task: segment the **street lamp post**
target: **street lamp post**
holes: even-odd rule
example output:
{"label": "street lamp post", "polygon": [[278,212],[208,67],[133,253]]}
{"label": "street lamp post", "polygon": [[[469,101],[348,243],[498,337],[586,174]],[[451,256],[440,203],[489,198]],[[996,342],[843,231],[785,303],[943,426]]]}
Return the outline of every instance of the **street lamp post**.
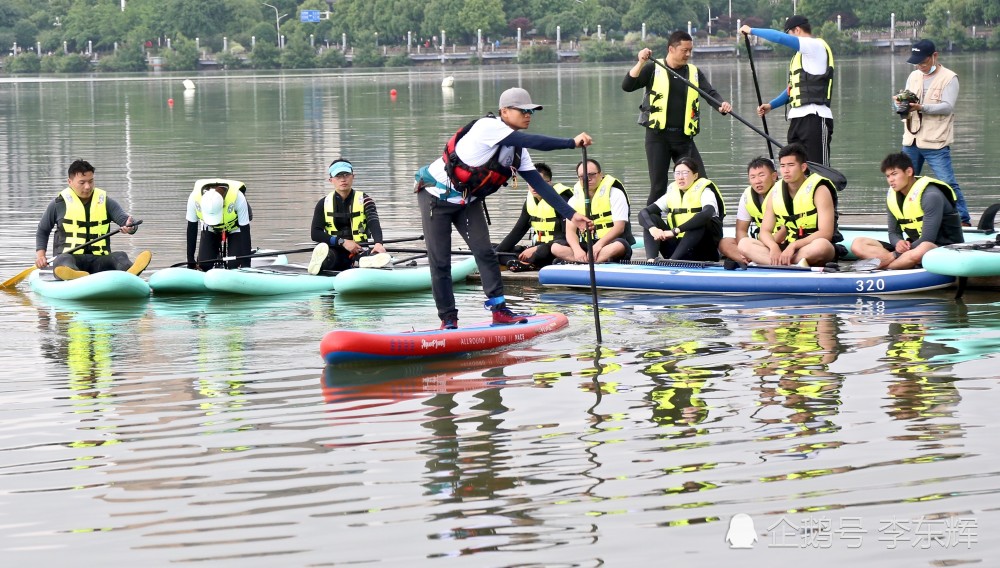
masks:
{"label": "street lamp post", "polygon": [[280,20],[289,14],[278,15],[278,8],[270,4],[266,3],[261,3],[264,5],[270,7],[275,10],[276,22],[276,28],[278,45],[279,49],[283,47],[282,43],[282,37],[280,31]]}

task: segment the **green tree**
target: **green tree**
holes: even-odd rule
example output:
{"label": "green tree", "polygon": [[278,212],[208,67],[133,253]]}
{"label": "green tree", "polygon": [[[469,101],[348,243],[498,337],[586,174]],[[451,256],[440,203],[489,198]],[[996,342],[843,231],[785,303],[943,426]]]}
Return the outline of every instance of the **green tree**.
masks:
{"label": "green tree", "polygon": [[142,45],[135,42],[125,43],[116,53],[100,58],[98,65],[98,69],[102,71],[119,72],[133,72],[146,71],[147,69],[145,52]]}
{"label": "green tree", "polygon": [[315,50],[310,44],[309,38],[301,31],[288,38],[288,43],[282,52],[281,57],[281,65],[283,69],[308,69],[317,67],[316,61]]}
{"label": "green tree", "polygon": [[194,41],[181,34],[171,41],[171,49],[165,53],[165,69],[178,71],[183,70],[196,70],[198,65],[198,61],[200,57],[200,53]]}
{"label": "green tree", "polygon": [[251,66],[255,69],[272,69],[280,67],[280,52],[275,43],[258,40],[250,55]]}
{"label": "green tree", "polygon": [[13,27],[14,37],[16,42],[27,49],[35,46],[37,38],[39,34],[39,28],[28,19],[24,19],[17,22]]}
{"label": "green tree", "polygon": [[469,39],[461,37],[461,32],[467,28],[459,15],[463,5],[462,0],[429,0],[425,8],[423,23],[421,30],[423,34],[428,37],[440,35],[441,29],[445,30],[449,41],[453,42],[460,39]]}
{"label": "green tree", "polygon": [[168,35],[173,36],[182,34],[190,38],[198,37],[205,38],[219,34],[220,24],[228,19],[229,13],[224,0],[170,0],[166,2],[160,2],[163,20],[170,23],[170,27],[167,31]]}
{"label": "green tree", "polygon": [[41,59],[36,55],[34,51],[26,51],[17,55],[7,58],[4,65],[4,70],[12,74],[37,73],[41,70]]}
{"label": "green tree", "polygon": [[501,0],[466,0],[459,13],[459,17],[463,25],[458,31],[470,40],[477,37],[478,30],[482,30],[483,35],[490,35],[502,32],[506,26],[505,14]]}
{"label": "green tree", "polygon": [[[646,23],[647,32],[655,33],[659,35],[668,36],[674,31],[680,29],[686,29],[687,21],[698,22],[698,16],[696,12],[686,5],[679,5],[673,0],[635,0],[628,12],[622,16],[622,26],[628,30],[636,30],[641,28],[642,22]],[[589,31],[595,31],[588,25]]]}
{"label": "green tree", "polygon": [[317,60],[318,67],[325,68],[339,68],[346,67],[348,63],[346,56],[339,49],[331,47],[323,51]]}

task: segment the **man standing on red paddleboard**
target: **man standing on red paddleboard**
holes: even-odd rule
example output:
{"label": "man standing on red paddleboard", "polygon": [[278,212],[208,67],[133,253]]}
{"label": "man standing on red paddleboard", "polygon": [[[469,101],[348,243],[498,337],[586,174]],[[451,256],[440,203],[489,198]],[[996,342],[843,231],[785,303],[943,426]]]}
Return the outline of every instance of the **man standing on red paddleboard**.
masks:
{"label": "man standing on red paddleboard", "polygon": [[447,142],[442,157],[416,172],[414,190],[417,194],[432,280],[433,294],[443,329],[456,329],[458,320],[451,275],[451,233],[453,225],[469,246],[476,260],[487,299],[484,306],[492,312],[494,325],[524,323],[528,319],[511,311],[506,305],[498,260],[491,243],[483,199],[506,185],[509,179],[519,174],[563,217],[570,220],[580,231],[593,230],[593,222],[574,210],[537,172],[527,149],[543,150],[571,149],[592,145],[593,139],[584,132],[573,138],[560,138],[521,132],[529,127],[533,114],[544,107],[533,103],[528,92],[521,88],[510,88],[502,93],[499,102],[499,118],[491,113],[464,126]]}

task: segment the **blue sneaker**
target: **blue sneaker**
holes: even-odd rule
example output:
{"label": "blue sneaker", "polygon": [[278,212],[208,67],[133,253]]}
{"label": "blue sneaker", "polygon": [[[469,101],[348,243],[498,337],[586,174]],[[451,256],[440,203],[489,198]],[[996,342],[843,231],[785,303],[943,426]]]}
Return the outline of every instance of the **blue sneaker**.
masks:
{"label": "blue sneaker", "polygon": [[443,330],[453,330],[458,328],[458,320],[455,318],[450,318],[442,321],[440,329]]}

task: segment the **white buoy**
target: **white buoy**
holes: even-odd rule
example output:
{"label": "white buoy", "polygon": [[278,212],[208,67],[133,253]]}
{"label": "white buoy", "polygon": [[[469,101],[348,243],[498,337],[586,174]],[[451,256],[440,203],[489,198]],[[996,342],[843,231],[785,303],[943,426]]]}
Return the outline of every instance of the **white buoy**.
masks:
{"label": "white buoy", "polygon": [[193,81],[189,79],[185,79],[183,82],[183,87],[184,85],[185,90],[193,91],[196,87],[194,82]]}
{"label": "white buoy", "polygon": [[446,76],[442,81],[441,86],[444,87],[453,87],[454,83],[454,77],[452,76]]}

